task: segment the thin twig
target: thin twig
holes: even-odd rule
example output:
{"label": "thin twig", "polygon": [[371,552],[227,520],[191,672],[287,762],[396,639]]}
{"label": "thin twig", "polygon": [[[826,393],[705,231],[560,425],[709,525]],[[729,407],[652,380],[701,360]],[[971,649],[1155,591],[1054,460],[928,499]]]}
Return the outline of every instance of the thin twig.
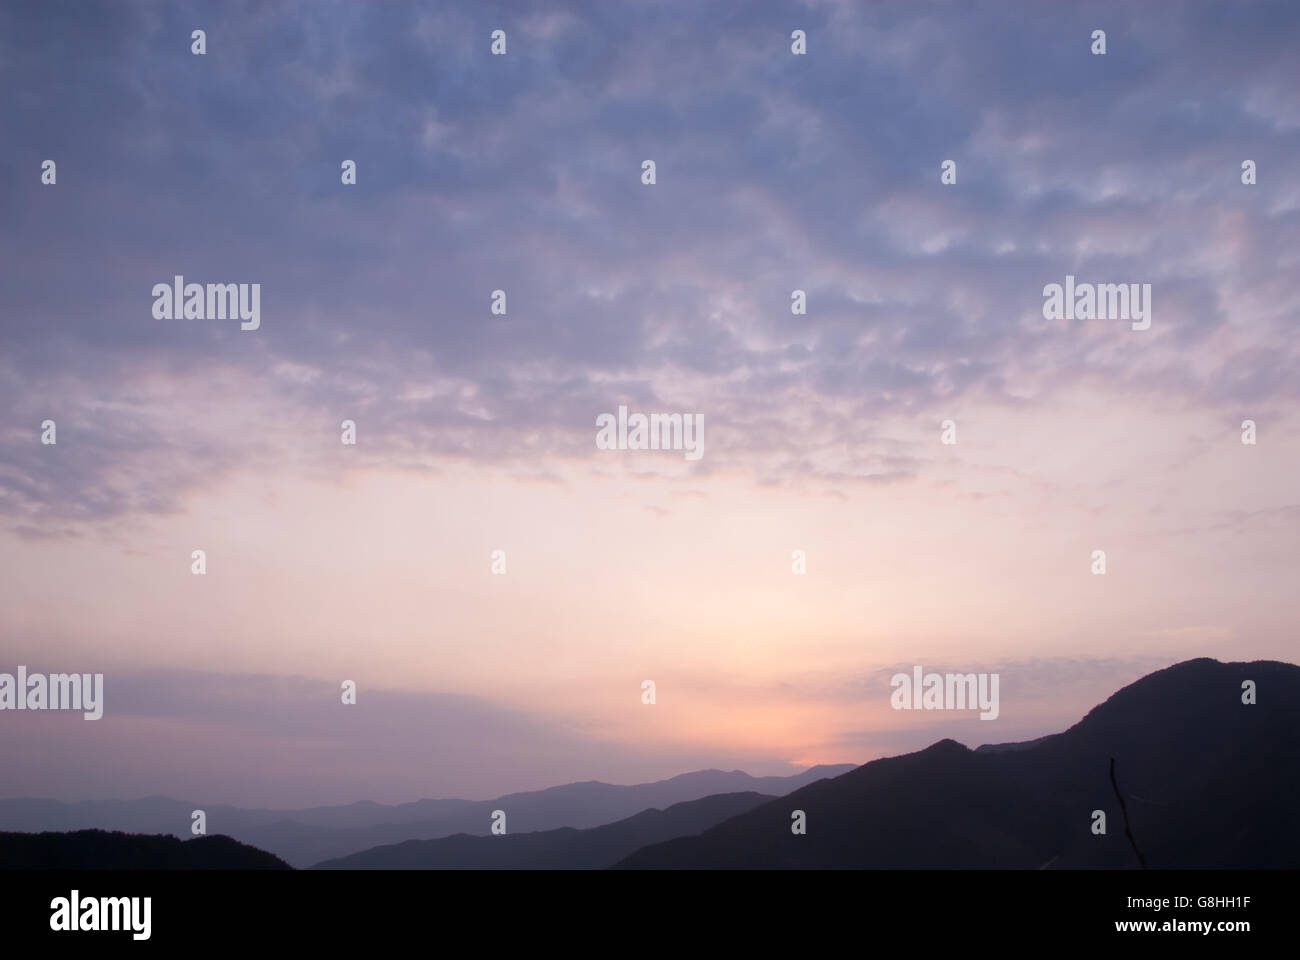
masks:
{"label": "thin twig", "polygon": [[1110,760],[1109,773],[1112,787],[1120,805],[1124,823],[1126,836],[1138,859],[1142,869],[1147,869],[1147,864],[1144,856],[1138,847],[1131,831],[1125,802],[1117,784],[1115,773],[1115,760],[1112,756]]}

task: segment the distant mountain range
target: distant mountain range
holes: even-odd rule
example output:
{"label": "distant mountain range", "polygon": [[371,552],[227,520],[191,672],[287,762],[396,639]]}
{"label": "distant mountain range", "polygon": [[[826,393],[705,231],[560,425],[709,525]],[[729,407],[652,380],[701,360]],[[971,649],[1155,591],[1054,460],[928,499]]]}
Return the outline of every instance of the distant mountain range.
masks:
{"label": "distant mountain range", "polygon": [[471,836],[463,834],[435,840],[415,840],[379,847],[319,864],[317,869],[472,869],[476,868],[555,869],[607,868],[645,845],[676,837],[693,835],[774,798],[754,792],[715,795],[670,806],[666,810],[650,809],[611,824],[584,830],[570,828],[495,836]]}
{"label": "distant mountain range", "polygon": [[295,810],[250,809],[154,797],[128,801],[92,801],[66,804],[52,799],[0,799],[0,830],[31,832],[100,829],[142,834],[189,835],[192,810],[204,809],[209,832],[232,837],[277,855],[295,867],[304,867],[378,846],[416,839],[432,839],[460,834],[489,835],[493,810],[505,810],[509,834],[551,830],[567,827],[578,829],[600,826],[646,811],[718,794],[749,792],[779,797],[816,780],[853,770],[854,764],[812,767],[790,777],[753,777],[740,771],[704,770],[661,781],[627,786],[590,781],[507,795],[488,801],[429,799],[391,806],[370,802]]}
{"label": "distant mountain range", "polygon": [[[1067,731],[1024,744],[986,746],[973,751],[948,739],[917,753],[875,761],[839,777],[807,786],[695,835],[644,847],[621,862],[622,867],[1137,867],[1140,860],[1125,834],[1124,818],[1109,778],[1112,757],[1135,843],[1151,868],[1300,868],[1300,666],[1276,662],[1228,663],[1198,658],[1152,674],[1119,691]],[[792,811],[805,812],[807,835],[792,834]],[[1256,684],[1257,704],[1242,703],[1244,681]],[[1105,812],[1106,834],[1092,833],[1094,810]]]}
{"label": "distant mountain range", "polygon": [[184,842],[172,836],[136,835],[98,830],[85,830],[68,833],[0,833],[0,868],[22,870],[151,870],[228,870],[291,869],[288,864],[270,854],[223,836],[199,837]]}
{"label": "distant mountain range", "polygon": [[[1300,868],[1300,666],[1270,661],[1227,663],[1198,658],[1152,674],[1117,692],[1067,731],[1023,743],[985,745],[973,750],[949,739],[918,752],[851,767],[816,767],[790,778],[753,778],[738,772],[705,771],[627,788],[589,781],[485,802],[426,801],[394,807],[366,804],[301,811],[255,811],[210,807],[208,824],[246,840],[259,835],[321,869],[555,868],[797,868],[805,867],[958,868],[1135,868],[1144,860],[1152,868]],[[96,831],[59,835],[0,834],[0,867],[55,866],[284,867],[278,858],[219,836],[185,842],[168,837],[133,837]],[[191,805],[158,798],[131,803],[62,805],[49,801],[0,801],[0,824],[103,816],[140,820],[162,816],[186,829]],[[494,808],[507,811],[508,833],[488,836]],[[791,831],[795,811],[803,813],[806,834]],[[1246,681],[1253,683],[1256,703],[1242,703]],[[312,850],[335,850],[311,862]]]}

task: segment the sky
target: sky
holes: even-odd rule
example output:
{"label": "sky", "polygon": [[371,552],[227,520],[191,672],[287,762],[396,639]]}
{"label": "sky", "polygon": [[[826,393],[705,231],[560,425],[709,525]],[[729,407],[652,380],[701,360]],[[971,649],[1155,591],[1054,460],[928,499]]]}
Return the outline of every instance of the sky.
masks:
{"label": "sky", "polygon": [[[492,796],[578,780],[634,783],[710,767],[775,774],[908,752],[947,736],[973,747],[1055,733],[1145,673],[1191,658],[1296,660],[1300,437],[1296,334],[1300,313],[1299,6],[1291,3],[552,3],[51,3],[0,7],[0,671],[103,672],[104,718],[49,712],[0,712],[0,795],[92,799],[152,795],[261,806]],[[999,674],[1000,713],[892,710],[890,676],[913,669]],[[259,329],[228,319],[158,319],[152,289],[180,274],[190,283],[260,283]],[[1044,285],[1078,282],[1151,284],[1151,328],[1116,319],[1045,319]],[[596,419],[619,409],[702,416],[703,452],[600,449]]]}

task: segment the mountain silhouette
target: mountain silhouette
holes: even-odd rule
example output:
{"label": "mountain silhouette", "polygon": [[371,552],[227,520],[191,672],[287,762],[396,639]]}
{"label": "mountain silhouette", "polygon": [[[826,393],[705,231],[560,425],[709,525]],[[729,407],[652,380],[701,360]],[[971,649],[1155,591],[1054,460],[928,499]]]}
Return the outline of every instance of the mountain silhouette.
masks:
{"label": "mountain silhouette", "polygon": [[394,806],[370,802],[295,810],[256,809],[177,800],[165,797],[69,803],[48,799],[0,799],[0,830],[31,832],[100,829],[152,834],[188,833],[193,809],[203,808],[210,828],[276,855],[298,868],[379,846],[414,839],[431,839],[459,834],[489,835],[493,810],[505,809],[511,834],[569,827],[583,829],[610,823],[646,810],[725,793],[754,792],[778,797],[814,781],[855,769],[853,764],[813,767],[787,777],[754,777],[740,771],[703,770],[647,784],[617,785],[589,781],[506,795],[493,800],[425,799]]}
{"label": "mountain silhouette", "polygon": [[[835,778],[814,783],[695,835],[648,845],[619,863],[624,867],[1139,867],[1109,775],[1112,758],[1135,842],[1151,868],[1297,868],[1300,855],[1300,666],[1276,662],[1227,663],[1197,658],[1154,673],[1122,689],[1066,731],[1026,743],[983,746],[975,751],[948,739],[916,753],[878,760]],[[806,835],[795,835],[791,829],[793,810],[806,813]],[[1243,682],[1256,684],[1258,703],[1243,704]],[[1093,833],[1094,810],[1105,812],[1106,834]]]}
{"label": "mountain silhouette", "polygon": [[130,834],[97,830],[85,830],[67,833],[0,833],[0,869],[11,870],[174,870],[224,870],[291,869],[288,864],[271,854],[221,835],[199,837],[186,841],[171,836]]}
{"label": "mountain silhouette", "polygon": [[675,837],[694,834],[774,798],[756,793],[748,792],[712,796],[673,805],[664,810],[650,809],[614,823],[583,830],[571,828],[490,836],[457,835],[434,840],[412,841],[380,847],[318,864],[316,869],[336,869],[595,868],[608,867],[644,845]]}

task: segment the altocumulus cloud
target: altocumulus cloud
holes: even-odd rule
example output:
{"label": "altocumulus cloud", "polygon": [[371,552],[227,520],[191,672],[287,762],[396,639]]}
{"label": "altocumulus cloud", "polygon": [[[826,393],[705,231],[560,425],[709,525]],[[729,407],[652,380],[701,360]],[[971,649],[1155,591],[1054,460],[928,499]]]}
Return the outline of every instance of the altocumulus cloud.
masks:
{"label": "altocumulus cloud", "polygon": [[[1053,11],[1031,4],[993,6],[665,4],[313,5],[257,10],[212,4],[168,9],[140,3],[3,11],[1,74],[6,89],[32,91],[0,103],[0,119],[17,149],[0,161],[0,200],[6,211],[0,396],[9,412],[0,462],[1,508],[14,526],[63,528],[116,515],[174,510],[185,491],[287,454],[285,445],[244,443],[250,422],[321,437],[341,406],[366,412],[366,463],[404,465],[454,457],[522,470],[539,458],[589,455],[591,417],[617,397],[644,407],[707,409],[714,429],[708,470],[733,469],[764,483],[906,479],[925,471],[925,456],[872,427],[879,419],[929,417],[936,404],[1044,402],[1081,381],[1108,391],[1277,406],[1295,399],[1293,318],[1298,304],[1282,259],[1297,243],[1298,187],[1286,178],[1300,137],[1300,102],[1286,71],[1299,11],[1290,3],[1138,9],[1122,4]],[[1156,323],[1141,351],[1116,348],[1108,328],[1042,322],[1040,288],[1068,269],[1079,275],[1138,277],[1156,286]],[[172,274],[263,283],[265,326],[253,336],[214,322],[152,322],[147,290]],[[96,436],[76,466],[34,457],[19,434],[45,415]],[[187,389],[222,403],[223,416],[178,415],[172,402]],[[1234,171],[1247,154],[1274,184],[1243,199]],[[201,21],[212,50],[197,70],[181,38]],[[1113,52],[1093,59],[1079,39],[1105,20]],[[511,56],[491,63],[485,38],[499,24],[511,29]],[[47,154],[59,160],[59,187],[42,192],[32,172]],[[940,193],[939,162],[959,159],[959,187]],[[642,158],[657,159],[660,183],[646,190],[636,178]],[[810,32],[810,56],[788,56],[791,27]],[[488,293],[508,289],[509,317],[488,317]],[[341,159],[358,161],[357,187],[337,188]],[[809,291],[809,316],[789,316],[793,288]]]}

